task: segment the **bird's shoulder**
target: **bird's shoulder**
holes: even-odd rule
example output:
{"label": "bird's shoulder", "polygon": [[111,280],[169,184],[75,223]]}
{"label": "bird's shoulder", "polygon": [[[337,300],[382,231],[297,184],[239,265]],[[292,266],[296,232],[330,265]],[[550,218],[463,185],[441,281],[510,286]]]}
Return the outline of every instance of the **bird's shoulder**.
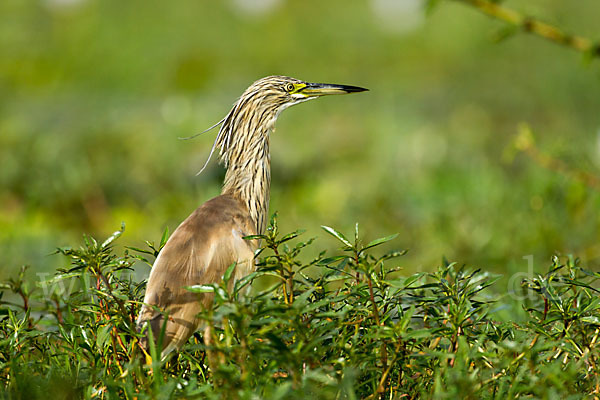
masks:
{"label": "bird's shoulder", "polygon": [[225,265],[225,268],[233,262],[251,257],[258,244],[256,240],[248,240],[242,239],[246,236],[255,234],[255,227],[244,203],[236,198],[228,195],[221,195],[206,202],[199,207],[178,226],[161,251],[153,269],[163,269],[175,272],[195,270],[202,265]]}
{"label": "bird's shoulder", "polygon": [[189,231],[194,233],[195,236],[221,236],[224,232],[233,229],[238,230],[243,236],[255,234],[254,224],[251,218],[247,207],[241,200],[229,195],[221,195],[207,201],[199,207],[187,218],[181,223],[177,230]]}

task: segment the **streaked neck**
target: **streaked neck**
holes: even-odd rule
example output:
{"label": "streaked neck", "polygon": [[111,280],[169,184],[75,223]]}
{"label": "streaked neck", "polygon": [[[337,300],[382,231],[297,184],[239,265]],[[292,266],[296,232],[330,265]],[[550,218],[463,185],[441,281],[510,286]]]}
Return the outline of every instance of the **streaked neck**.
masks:
{"label": "streaked neck", "polygon": [[255,224],[256,230],[255,234],[263,234],[265,229],[269,205],[270,189],[270,162],[269,139],[268,132],[262,137],[255,138],[251,147],[241,150],[246,157],[230,160],[225,177],[222,193],[234,196],[240,199],[243,203],[247,205],[250,215]]}
{"label": "streaked neck", "polygon": [[231,195],[238,198],[247,205],[249,213],[255,224],[256,229],[255,234],[261,234],[265,231],[269,204],[270,180],[270,161],[269,138],[279,113],[284,107],[274,106],[272,102],[264,100],[264,96],[259,96],[255,89],[251,87],[239,99],[224,120],[215,143],[220,150],[220,159],[225,165],[227,169],[222,193]]}

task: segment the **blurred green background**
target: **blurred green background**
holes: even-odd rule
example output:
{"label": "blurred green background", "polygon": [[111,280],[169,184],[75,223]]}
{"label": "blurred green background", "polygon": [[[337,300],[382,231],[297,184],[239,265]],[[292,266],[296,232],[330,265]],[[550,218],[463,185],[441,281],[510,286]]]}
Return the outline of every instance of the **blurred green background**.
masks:
{"label": "blurred green background", "polygon": [[[552,253],[575,253],[595,267],[600,259],[598,192],[571,176],[545,167],[513,146],[520,122],[531,126],[538,150],[565,163],[571,169],[596,175],[600,165],[600,76],[597,62],[585,63],[582,55],[523,33],[496,43],[505,26],[459,4],[445,0],[428,16],[419,0],[310,1],[274,0],[183,1],[2,0],[0,8],[0,278],[27,264],[36,272],[63,266],[60,258],[48,256],[57,246],[78,245],[84,232],[101,238],[127,223],[121,244],[141,247],[144,240],[158,241],[166,226],[172,230],[197,206],[219,192],[224,170],[214,160],[201,176],[195,176],[207,157],[215,131],[188,142],[176,139],[199,132],[222,118],[236,98],[254,79],[278,73],[310,81],[352,84],[370,88],[369,92],[350,96],[326,98],[295,107],[282,114],[272,138],[272,179],[271,212],[279,211],[281,230],[308,229],[305,235],[322,237],[313,251],[338,245],[318,228],[326,224],[350,235],[357,221],[367,239],[400,232],[392,246],[410,250],[400,264],[409,272],[432,269],[443,257],[503,273],[526,269],[525,255],[533,255],[536,265],[545,265]],[[529,0],[504,3],[581,35],[597,38],[600,4],[596,1]]]}

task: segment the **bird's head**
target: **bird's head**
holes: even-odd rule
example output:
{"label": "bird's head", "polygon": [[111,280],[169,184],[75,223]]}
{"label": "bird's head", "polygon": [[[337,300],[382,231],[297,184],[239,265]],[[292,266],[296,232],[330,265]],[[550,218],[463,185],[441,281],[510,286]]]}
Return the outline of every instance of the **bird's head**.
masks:
{"label": "bird's head", "polygon": [[262,110],[269,109],[277,114],[287,107],[309,100],[328,95],[335,95],[352,93],[365,91],[369,89],[354,86],[335,84],[313,83],[305,82],[294,78],[283,76],[270,76],[261,79],[253,83],[244,93],[237,102],[240,103],[253,103],[253,108]]}

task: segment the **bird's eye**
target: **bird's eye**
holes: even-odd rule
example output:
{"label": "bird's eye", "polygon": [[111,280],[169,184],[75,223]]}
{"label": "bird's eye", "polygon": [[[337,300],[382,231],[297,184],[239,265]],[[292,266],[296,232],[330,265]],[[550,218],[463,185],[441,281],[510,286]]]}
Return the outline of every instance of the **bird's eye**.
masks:
{"label": "bird's eye", "polygon": [[295,86],[293,84],[289,83],[285,86],[285,90],[288,92],[292,92],[295,88]]}

